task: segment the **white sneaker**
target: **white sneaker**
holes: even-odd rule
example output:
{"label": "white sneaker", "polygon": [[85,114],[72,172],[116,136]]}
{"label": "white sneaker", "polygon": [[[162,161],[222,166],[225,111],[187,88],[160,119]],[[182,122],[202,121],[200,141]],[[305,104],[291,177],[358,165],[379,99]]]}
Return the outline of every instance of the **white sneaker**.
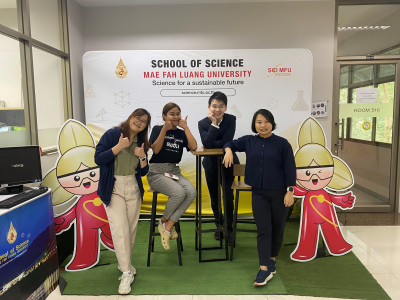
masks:
{"label": "white sneaker", "polygon": [[[137,273],[135,268],[131,265],[130,270],[130,271],[133,275],[137,275],[135,274]],[[122,269],[121,271],[119,264],[118,266],[118,270],[122,272]]]}
{"label": "white sneaker", "polygon": [[119,277],[119,280],[121,280],[118,291],[119,294],[123,294],[124,295],[130,293],[131,289],[131,285],[134,280],[134,275],[130,272],[126,273],[123,273],[121,277]]}

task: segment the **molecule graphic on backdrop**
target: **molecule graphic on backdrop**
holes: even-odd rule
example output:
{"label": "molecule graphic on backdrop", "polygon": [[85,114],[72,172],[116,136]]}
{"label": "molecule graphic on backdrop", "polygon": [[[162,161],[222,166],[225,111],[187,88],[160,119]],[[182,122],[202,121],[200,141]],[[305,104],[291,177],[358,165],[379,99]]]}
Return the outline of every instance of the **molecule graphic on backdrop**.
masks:
{"label": "molecule graphic on backdrop", "polygon": [[97,118],[103,120],[104,120],[104,114],[107,113],[105,109],[103,108],[102,107],[96,115]]}
{"label": "molecule graphic on backdrop", "polygon": [[130,105],[130,93],[124,92],[125,91],[121,91],[114,93],[115,99],[115,104],[120,106],[122,108],[126,106],[126,105]]}
{"label": "molecule graphic on backdrop", "polygon": [[268,109],[273,109],[277,107],[277,101],[276,99],[272,97],[268,97],[267,102],[266,100],[266,105]]}
{"label": "molecule graphic on backdrop", "polygon": [[85,92],[84,91],[85,98],[95,98],[96,96],[96,95],[93,89],[92,85],[86,85]]}

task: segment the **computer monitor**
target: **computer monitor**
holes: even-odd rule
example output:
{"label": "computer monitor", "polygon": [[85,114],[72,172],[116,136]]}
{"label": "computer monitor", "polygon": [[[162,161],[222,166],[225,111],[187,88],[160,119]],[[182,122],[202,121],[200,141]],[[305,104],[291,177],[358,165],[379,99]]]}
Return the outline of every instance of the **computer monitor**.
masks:
{"label": "computer monitor", "polygon": [[23,184],[29,183],[42,182],[42,177],[40,155],[40,151],[39,146],[23,146],[19,147],[12,147],[0,148],[0,187],[7,187],[5,193],[17,193],[22,191]]}

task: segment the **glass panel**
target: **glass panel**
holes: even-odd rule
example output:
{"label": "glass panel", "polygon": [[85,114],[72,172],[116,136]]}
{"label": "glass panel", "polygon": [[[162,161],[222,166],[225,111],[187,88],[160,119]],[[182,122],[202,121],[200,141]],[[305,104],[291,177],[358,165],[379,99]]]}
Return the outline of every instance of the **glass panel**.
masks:
{"label": "glass panel", "polygon": [[[350,120],[350,138],[362,140],[367,141],[372,141],[372,127],[373,117],[364,117],[360,118],[356,117],[352,117]],[[359,77],[366,77],[365,80],[372,80],[373,70],[372,66],[353,66],[354,74],[358,73]],[[353,103],[357,103],[356,93],[358,89],[354,88],[352,90],[352,96],[350,102]],[[374,87],[372,86],[363,86],[363,84],[360,84],[360,87]],[[370,73],[367,77],[368,72],[364,72],[367,70],[371,71],[372,75]],[[358,78],[357,81],[361,81],[360,78]]]}
{"label": "glass panel", "polygon": [[342,88],[341,90],[340,88],[340,93],[339,104],[347,103],[348,101],[348,89],[346,88]]}
{"label": "glass panel", "polygon": [[[392,143],[392,132],[393,116],[388,116],[386,117],[376,117],[376,141],[386,143]],[[394,104],[394,82],[389,82],[378,85],[378,103],[388,103],[392,105]]]}
{"label": "glass panel", "polygon": [[0,120],[0,147],[10,146],[29,145],[30,143],[29,131],[25,129],[24,102],[22,90],[22,84],[20,54],[20,49],[19,42],[15,40],[0,34]]}
{"label": "glass panel", "polygon": [[400,44],[400,35],[398,34],[400,30],[400,4],[375,4],[371,5],[341,5],[338,9],[337,56],[348,56],[361,55],[363,56],[380,54],[384,55],[393,54],[387,52],[394,46]]}
{"label": "glass panel", "polygon": [[393,64],[389,65],[379,65],[378,68],[378,77],[380,78],[390,76],[394,76],[395,72],[395,65],[391,65]]}
{"label": "glass panel", "polygon": [[[346,88],[342,88],[341,90],[340,88],[340,93],[339,104],[343,104],[348,102],[348,89]],[[347,118],[345,118],[339,114],[339,119],[341,123],[343,119],[344,120],[344,124],[341,126],[344,126],[344,138],[347,138]],[[339,134],[339,138],[342,138],[342,132],[340,129]]]}
{"label": "glass panel", "polygon": [[[344,139],[343,149],[339,149],[338,154],[348,165],[354,175],[354,185],[351,189],[357,198],[355,206],[359,208],[384,205],[390,204],[390,177],[392,165],[391,161],[393,120],[394,93],[394,76],[395,64],[374,65],[377,72],[373,72],[373,65],[363,65],[341,66],[341,74],[347,72],[357,74],[352,77],[357,81],[352,83],[351,88],[340,87],[339,110],[339,118],[348,120],[350,139]],[[385,74],[381,76],[389,81],[373,85],[372,83],[378,80],[372,76],[376,73]],[[362,98],[356,99],[357,91],[361,88],[373,88],[369,90],[363,90],[364,94],[358,94]],[[352,96],[347,104],[348,94]],[[374,96],[368,98],[369,93]],[[387,77],[391,74],[393,78]],[[339,125],[339,136],[341,130]]]}
{"label": "glass panel", "polygon": [[[340,86],[341,88],[347,86],[348,86],[349,82],[348,83],[349,77],[349,73],[350,67],[343,67],[345,68],[341,69],[340,76]],[[346,100],[347,102],[347,99]]]}
{"label": "glass panel", "polygon": [[385,52],[381,54],[390,55],[400,55],[400,46],[398,47],[396,47],[387,51],[383,51]]}
{"label": "glass panel", "polygon": [[372,117],[364,117],[362,118],[354,117],[350,119],[351,123],[350,130],[350,138],[362,140],[367,141],[372,141],[372,132],[371,127],[372,121],[373,123]]}
{"label": "glass panel", "polygon": [[372,80],[374,77],[373,68],[372,64],[371,66],[355,66],[353,67],[352,82],[353,84],[365,81]]}
{"label": "glass panel", "polygon": [[0,3],[0,24],[1,24],[10,28],[14,30],[18,31],[17,7],[16,1],[17,0],[1,0]]}
{"label": "glass panel", "polygon": [[31,25],[31,34],[33,38],[38,40],[55,48],[62,50],[61,46],[60,31],[60,25],[58,9],[58,1],[54,0],[29,0],[30,17]]}
{"label": "glass panel", "polygon": [[63,59],[43,51],[39,49],[33,48],[33,62],[35,86],[36,99],[37,121],[39,141],[39,145],[44,148],[56,145],[57,141],[57,134],[59,129],[65,120],[64,115],[63,84],[62,67]]}

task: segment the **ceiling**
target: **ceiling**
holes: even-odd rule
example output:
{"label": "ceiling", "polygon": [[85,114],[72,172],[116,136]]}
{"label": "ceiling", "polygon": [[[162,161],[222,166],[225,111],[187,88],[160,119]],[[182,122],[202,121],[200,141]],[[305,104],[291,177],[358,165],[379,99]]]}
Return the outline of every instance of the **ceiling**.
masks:
{"label": "ceiling", "polygon": [[321,2],[334,1],[332,0],[111,0],[76,0],[81,6],[86,7],[109,6],[124,6],[147,5],[165,5],[188,4],[204,4],[227,3],[248,3],[271,2],[288,2],[311,1],[317,1]]}

